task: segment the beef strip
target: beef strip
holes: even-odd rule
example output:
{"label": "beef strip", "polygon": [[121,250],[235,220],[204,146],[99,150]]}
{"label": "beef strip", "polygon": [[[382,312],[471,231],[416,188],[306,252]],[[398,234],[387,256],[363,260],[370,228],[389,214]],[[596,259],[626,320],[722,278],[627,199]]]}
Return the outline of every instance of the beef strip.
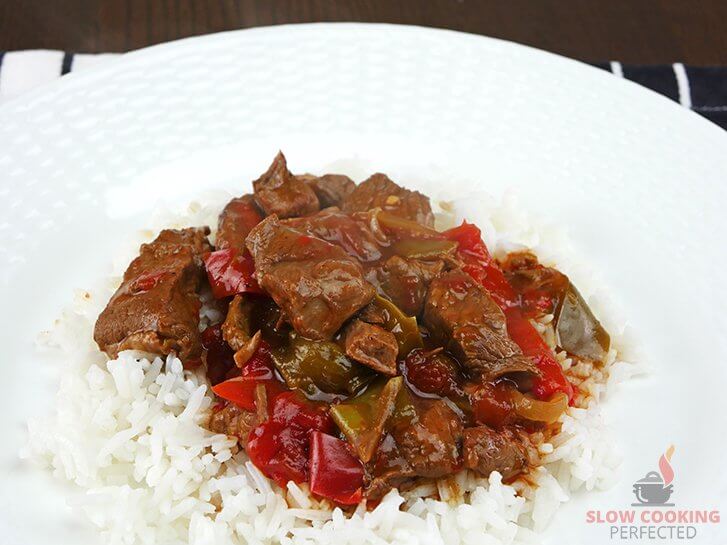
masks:
{"label": "beef strip", "polygon": [[377,173],[358,185],[343,201],[342,208],[346,213],[365,212],[374,208],[379,208],[394,215],[417,222],[428,227],[434,227],[434,217],[428,197],[418,192],[405,189],[388,178],[385,174]]}
{"label": "beef strip", "polygon": [[268,215],[275,214],[281,218],[293,217],[311,214],[319,210],[319,201],[311,187],[302,180],[292,175],[288,169],[284,155],[280,151],[266,172],[259,178],[253,182],[254,194],[257,205]]}
{"label": "beef strip", "polygon": [[225,407],[213,413],[210,417],[208,426],[211,431],[237,437],[244,444],[246,443],[249,433],[258,423],[258,415],[254,412],[248,411],[239,407],[233,403],[228,403]]}
{"label": "beef strip", "polygon": [[341,247],[351,256],[362,262],[371,262],[381,259],[381,252],[373,235],[364,222],[356,220],[348,215],[335,208],[330,208],[310,216],[283,220],[281,223]]}
{"label": "beef strip", "polygon": [[458,468],[463,426],[461,419],[443,399],[412,399],[417,413],[415,418],[394,424],[391,431],[401,454],[416,475],[431,478],[438,478],[455,472]]}
{"label": "beef strip", "polygon": [[493,471],[499,471],[506,480],[520,473],[527,467],[529,460],[528,450],[522,438],[508,429],[496,431],[487,426],[464,429],[463,452],[464,466],[474,470],[486,477]]}
{"label": "beef strip", "polygon": [[398,353],[398,344],[394,334],[378,326],[356,319],[345,328],[344,339],[346,355],[360,363],[384,375],[393,376],[397,374],[396,360]]}
{"label": "beef strip", "polygon": [[352,258],[341,248],[286,225],[273,215],[267,218],[252,230],[247,239],[247,247],[255,260],[256,272],[259,283],[282,309],[296,331],[312,340],[329,340],[350,317],[372,300],[376,290],[364,279],[361,264]]}
{"label": "beef strip", "polygon": [[320,208],[325,208],[335,206],[340,206],[345,198],[355,189],[356,185],[348,176],[337,174],[327,174],[319,177],[309,174],[296,176],[310,186],[318,198],[320,203]]}
{"label": "beef strip", "polygon": [[114,358],[121,350],[134,349],[165,355],[175,351],[185,363],[200,356],[202,350],[199,332],[199,312],[200,304],[197,292],[204,275],[201,255],[211,249],[207,237],[209,229],[205,227],[162,231],[153,242],[141,246],[139,256],[131,262],[124,275],[122,283],[97,320],[94,332],[94,339],[101,349]]}
{"label": "beef strip", "polygon": [[263,215],[258,208],[252,195],[245,195],[241,197],[232,199],[224,208],[219,217],[215,245],[217,249],[225,249],[230,248],[240,253],[245,250],[245,240],[247,235],[252,228],[263,219]]}
{"label": "beef strip", "polygon": [[470,276],[458,268],[443,274],[431,282],[427,293],[423,317],[425,325],[437,337],[459,358],[470,373],[485,380],[492,380],[500,376],[511,373],[526,373],[537,374],[537,368],[530,358],[524,356],[516,343],[508,336],[504,314],[485,289],[475,283]]}
{"label": "beef strip", "polygon": [[379,291],[388,298],[408,316],[419,316],[423,310],[426,293],[430,282],[444,270],[445,266],[443,260],[427,261],[422,261],[414,259],[403,258],[399,256],[392,256],[381,265],[371,269],[367,273],[367,279],[378,287]]}

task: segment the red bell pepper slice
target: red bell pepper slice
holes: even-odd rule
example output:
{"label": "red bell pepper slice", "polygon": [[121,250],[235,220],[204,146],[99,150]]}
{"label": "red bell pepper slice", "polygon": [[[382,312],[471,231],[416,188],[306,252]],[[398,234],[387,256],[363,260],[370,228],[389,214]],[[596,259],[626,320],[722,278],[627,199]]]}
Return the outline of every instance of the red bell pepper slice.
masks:
{"label": "red bell pepper slice", "polygon": [[458,242],[458,254],[464,264],[463,270],[488,291],[502,309],[518,304],[518,296],[507,280],[497,264],[493,259],[481,238],[481,230],[473,224],[465,222],[459,226],[444,232],[443,235],[447,238]]}
{"label": "red bell pepper slice", "polygon": [[261,341],[257,349],[242,369],[241,375],[221,382],[213,386],[212,391],[220,397],[235,404],[244,409],[251,411],[255,410],[255,387],[259,382],[265,384],[268,394],[269,401],[283,389],[275,377],[272,360],[269,347],[265,341]]}
{"label": "red bell pepper slice", "polygon": [[335,428],[332,419],[329,414],[327,405],[323,403],[317,403],[309,401],[298,391],[287,391],[278,395],[272,403],[271,419],[287,426],[294,425],[306,429],[313,429],[328,433],[334,433]]}
{"label": "red bell pepper slice", "polygon": [[559,364],[556,360],[551,350],[527,318],[524,317],[518,308],[505,309],[508,332],[513,340],[519,345],[524,354],[534,360],[541,374],[534,382],[532,392],[537,399],[548,400],[557,392],[562,392],[568,395],[569,400],[573,400],[574,392],[573,386],[565,377]]}
{"label": "red bell pepper slice", "polygon": [[364,475],[362,463],[351,452],[347,443],[330,435],[317,431],[310,433],[310,456],[309,460],[310,486],[311,492],[342,505],[355,505],[361,501]]}
{"label": "red bell pepper slice", "polygon": [[295,426],[286,426],[271,419],[254,428],[250,433],[246,447],[246,451],[252,462],[267,476],[283,487],[291,480],[298,483],[306,482],[308,475],[308,430]]}
{"label": "red bell pepper slice", "polygon": [[249,411],[255,410],[255,403],[254,392],[257,381],[248,377],[239,376],[223,381],[212,387],[213,392],[218,396],[240,407]]}
{"label": "red bell pepper slice", "polygon": [[564,375],[560,366],[550,349],[527,319],[523,316],[519,306],[519,298],[488,250],[481,238],[481,232],[477,226],[463,221],[463,224],[443,233],[444,237],[458,242],[458,255],[464,263],[463,270],[487,290],[506,315],[509,336],[518,344],[525,355],[533,359],[541,374],[534,380],[533,393],[538,399],[548,399],[557,392],[564,392],[572,402],[574,394],[573,387]]}
{"label": "red bell pepper slice", "polygon": [[274,480],[282,487],[290,480],[300,483],[308,480],[309,437],[312,432],[324,432],[333,433],[334,427],[333,422],[329,415],[325,404],[308,401],[299,392],[287,391],[276,395],[272,401],[272,407],[269,420],[253,429],[249,435],[246,450],[252,461],[265,475]]}
{"label": "red bell pepper slice", "polygon": [[210,252],[203,258],[208,278],[214,297],[218,299],[231,296],[240,293],[255,293],[260,294],[264,293],[257,282],[255,275],[255,267],[253,257],[246,251],[239,255],[231,248]]}

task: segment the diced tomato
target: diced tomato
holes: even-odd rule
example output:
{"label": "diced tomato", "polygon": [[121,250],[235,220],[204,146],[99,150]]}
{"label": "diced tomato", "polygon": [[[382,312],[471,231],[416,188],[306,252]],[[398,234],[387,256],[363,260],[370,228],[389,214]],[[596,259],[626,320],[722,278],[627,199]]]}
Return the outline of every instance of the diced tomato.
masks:
{"label": "diced tomato", "polygon": [[219,324],[208,327],[201,333],[201,341],[202,345],[206,351],[207,374],[213,386],[224,380],[227,375],[235,366],[233,357],[235,353],[225,341],[222,333],[221,326]]}
{"label": "diced tomato", "polygon": [[351,452],[347,443],[324,433],[315,431],[310,434],[310,457],[309,461],[310,489],[312,493],[329,499],[342,505],[355,505],[361,501],[364,474],[362,464]]}
{"label": "diced tomato", "polygon": [[267,390],[269,403],[282,390],[282,386],[278,383],[273,370],[273,364],[268,345],[262,340],[257,349],[242,369],[241,375],[221,382],[212,387],[213,392],[220,397],[234,403],[240,407],[250,411],[255,410],[255,388],[258,383],[264,383]]}
{"label": "diced tomato", "polygon": [[572,401],[574,394],[572,386],[563,374],[560,366],[550,349],[530,323],[521,313],[517,294],[505,277],[502,271],[493,259],[481,238],[481,232],[475,225],[464,222],[461,226],[449,230],[443,233],[447,238],[458,242],[458,255],[464,263],[463,270],[487,290],[505,313],[509,336],[518,344],[525,355],[533,358],[541,374],[534,382],[533,393],[539,399],[548,399],[555,393],[560,391],[566,393]]}
{"label": "diced tomato", "polygon": [[445,354],[428,352],[422,349],[413,349],[406,357],[403,363],[403,372],[408,382],[421,392],[430,393],[445,396],[454,396],[461,395],[462,391],[460,386],[461,374],[457,364],[454,360]]}
{"label": "diced tomato", "polygon": [[513,405],[509,391],[505,383],[492,384],[486,383],[477,387],[469,396],[475,420],[479,423],[484,424],[497,429],[507,424],[514,415],[513,410]]}
{"label": "diced tomato", "polygon": [[204,262],[208,278],[214,297],[219,299],[241,293],[264,293],[258,284],[255,275],[254,259],[247,251],[238,255],[231,247],[206,254]]}

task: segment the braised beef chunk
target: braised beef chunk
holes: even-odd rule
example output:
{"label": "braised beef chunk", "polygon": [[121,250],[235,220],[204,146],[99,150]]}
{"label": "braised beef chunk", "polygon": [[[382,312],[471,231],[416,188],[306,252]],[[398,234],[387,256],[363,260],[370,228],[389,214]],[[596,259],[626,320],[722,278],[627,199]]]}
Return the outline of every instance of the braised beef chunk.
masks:
{"label": "braised beef chunk", "polygon": [[555,316],[551,324],[554,328],[559,347],[572,355],[595,362],[604,362],[610,349],[611,343],[610,335],[592,312],[584,298],[566,276],[554,268],[541,265],[535,255],[527,251],[508,254],[501,266],[508,282],[519,296],[519,305],[525,317],[531,318],[550,313]]}
{"label": "braised beef chunk", "polygon": [[210,232],[209,227],[200,227],[196,228],[176,229],[163,229],[151,243],[142,244],[140,251],[141,257],[145,261],[139,261],[139,257],[131,263],[125,274],[137,272],[131,270],[136,266],[140,268],[146,268],[148,253],[154,252],[156,254],[174,254],[183,247],[191,249],[195,256],[198,257],[211,250],[211,247],[207,236]]}
{"label": "braised beef chunk", "polygon": [[392,376],[397,375],[396,361],[398,353],[398,344],[394,334],[378,326],[359,320],[353,320],[347,327],[344,334],[345,351],[347,356],[385,375]]}
{"label": "braised beef chunk", "polygon": [[372,461],[365,466],[366,496],[371,499],[381,499],[390,489],[400,487],[414,479],[416,474],[400,451],[392,435],[386,434],[382,440]]}
{"label": "braised beef chunk", "polygon": [[225,249],[230,248],[242,253],[245,249],[245,240],[247,235],[252,228],[263,219],[263,215],[258,208],[252,195],[244,195],[243,197],[232,199],[225,207],[219,217],[218,224],[218,228],[215,245],[217,249]]}
{"label": "braised beef chunk", "polygon": [[525,316],[535,316],[546,313],[554,313],[559,306],[567,291],[570,283],[568,277],[555,269],[542,266],[535,255],[526,251],[510,253],[501,265],[508,282],[520,296],[520,306]]}
{"label": "braised beef chunk", "polygon": [[400,452],[417,476],[432,478],[438,478],[455,472],[459,466],[459,456],[462,439],[463,425],[461,418],[441,399],[421,399],[412,399],[417,415],[414,419],[395,424],[391,431]]}
{"label": "braised beef chunk", "polygon": [[94,338],[100,348],[113,358],[122,350],[135,349],[165,355],[175,351],[183,361],[198,358],[201,353],[200,335],[198,330],[200,304],[197,292],[204,273],[200,255],[211,249],[207,237],[209,230],[205,228],[191,228],[180,230],[163,230],[153,242],[141,246],[140,255],[134,259],[124,274],[122,283],[97,320],[94,332]]}
{"label": "braised beef chunk", "polygon": [[418,192],[405,189],[388,178],[385,174],[377,173],[358,185],[343,201],[342,210],[347,213],[365,212],[374,208],[379,208],[394,215],[417,222],[428,227],[434,227],[434,217],[428,197]]}
{"label": "braised beef chunk", "polygon": [[274,215],[267,218],[251,231],[247,239],[247,247],[254,258],[258,282],[281,308],[295,330],[302,335],[314,340],[329,340],[350,317],[373,299],[375,289],[364,279],[362,266],[339,247],[285,225]]}
{"label": "braised beef chunk", "polygon": [[211,415],[208,425],[211,431],[237,437],[246,442],[249,434],[249,433],[258,423],[258,418],[255,412],[247,411],[230,402],[224,407]]}
{"label": "braised beef chunk", "polygon": [[292,175],[287,166],[286,160],[283,154],[279,152],[266,172],[259,178],[253,182],[255,200],[262,210],[268,215],[275,214],[281,218],[293,217],[311,214],[319,210],[319,202],[312,188],[302,180]]}
{"label": "braised beef chunk", "polygon": [[492,471],[499,471],[505,479],[511,478],[524,470],[528,464],[528,455],[526,446],[520,438],[508,430],[496,431],[486,425],[473,428],[465,429],[464,434],[463,446],[464,466],[474,470],[485,476],[489,475]]}
{"label": "braised beef chunk", "polygon": [[237,294],[230,302],[225,320],[222,326],[222,331],[224,339],[235,352],[242,349],[251,339],[255,331],[251,331],[251,315],[253,311],[253,304],[249,297]]}
{"label": "braised beef chunk", "polygon": [[408,316],[419,316],[423,309],[425,296],[430,282],[444,270],[445,264],[442,260],[424,261],[393,256],[381,265],[368,271],[367,278],[387,297]]}
{"label": "braised beef chunk", "polygon": [[367,305],[363,308],[361,310],[357,316],[360,320],[370,324],[381,325],[385,325],[389,319],[387,311],[381,305],[373,303]]}
{"label": "braised beef chunk", "polygon": [[310,216],[283,220],[281,223],[341,247],[351,256],[362,262],[372,262],[381,258],[381,252],[373,235],[369,229],[362,221],[358,221],[337,209],[330,208]]}
{"label": "braised beef chunk", "polygon": [[334,206],[339,207],[347,196],[355,189],[356,185],[348,176],[337,174],[327,174],[319,177],[309,174],[297,176],[311,187],[318,198],[321,208],[325,208]]}
{"label": "braised beef chunk", "polygon": [[508,335],[504,314],[485,289],[476,284],[471,277],[458,268],[443,274],[431,282],[427,293],[423,318],[427,327],[442,340],[472,374],[486,380],[491,380],[508,373],[537,373],[536,367],[531,359],[524,356],[519,347]]}

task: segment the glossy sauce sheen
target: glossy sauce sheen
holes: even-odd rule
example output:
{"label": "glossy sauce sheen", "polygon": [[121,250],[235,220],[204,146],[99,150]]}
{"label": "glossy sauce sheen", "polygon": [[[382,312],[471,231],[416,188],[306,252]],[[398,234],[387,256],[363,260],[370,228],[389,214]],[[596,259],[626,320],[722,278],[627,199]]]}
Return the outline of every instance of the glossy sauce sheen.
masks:
{"label": "glossy sauce sheen", "polygon": [[[233,199],[220,216],[216,248],[202,256],[210,286],[220,305],[233,304],[223,323],[212,325],[201,334],[202,357],[215,393],[221,398],[209,423],[212,430],[236,435],[259,470],[284,487],[288,480],[309,483],[312,492],[341,505],[352,505],[366,497],[372,504],[392,487],[408,487],[420,480],[443,477],[466,467],[486,475],[496,469],[510,479],[536,463],[527,434],[554,420],[574,393],[552,353],[527,320],[550,311],[563,316],[563,335],[575,350],[594,359],[607,350],[605,333],[564,275],[541,266],[533,256],[515,256],[501,265],[492,259],[476,227],[468,223],[444,233],[435,232],[428,197],[401,187],[380,173],[357,185],[344,176],[295,176],[288,170],[284,155],[279,154],[267,172],[254,182],[255,194]],[[134,280],[132,293],[152,293],[165,276],[152,270]],[[332,206],[316,212],[321,203]]]}

